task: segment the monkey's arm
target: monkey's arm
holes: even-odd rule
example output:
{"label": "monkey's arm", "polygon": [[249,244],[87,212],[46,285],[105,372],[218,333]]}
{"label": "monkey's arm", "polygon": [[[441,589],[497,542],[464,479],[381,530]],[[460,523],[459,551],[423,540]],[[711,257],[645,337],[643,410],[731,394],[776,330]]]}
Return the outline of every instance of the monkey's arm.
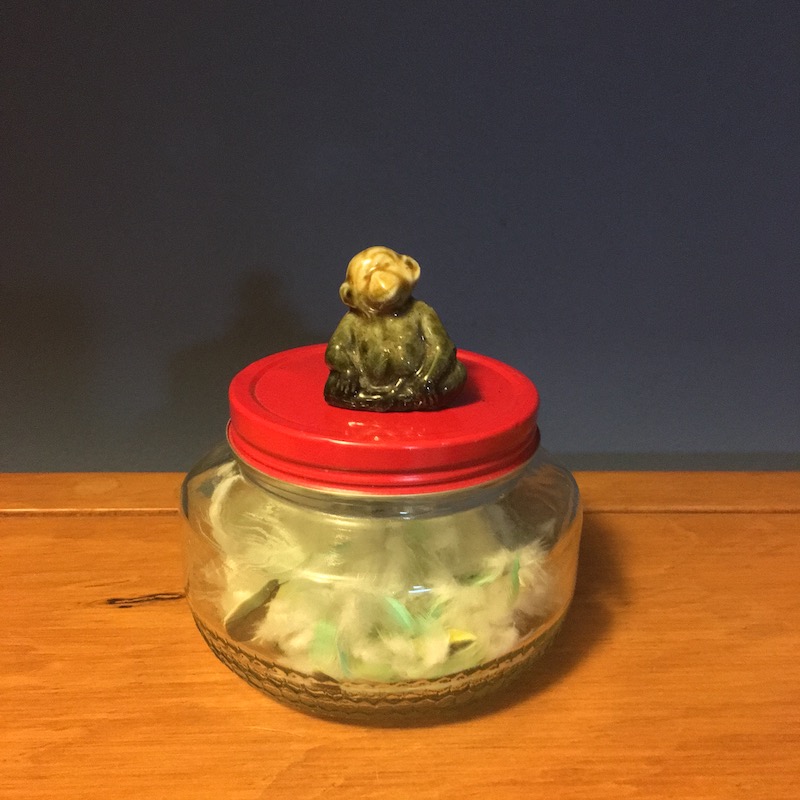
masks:
{"label": "monkey's arm", "polygon": [[346,372],[356,368],[353,359],[357,357],[354,345],[353,314],[348,312],[341,320],[329,341],[325,355],[326,364],[333,370]]}
{"label": "monkey's arm", "polygon": [[354,313],[348,312],[342,319],[337,327],[328,344],[325,355],[325,360],[331,371],[325,386],[325,396],[331,400],[338,397],[343,399],[351,396],[357,392],[359,383],[359,375],[358,352],[355,343],[355,324]]}
{"label": "monkey's arm", "polygon": [[455,353],[455,348],[437,314],[431,307],[421,301],[417,301],[414,311],[417,315],[420,333],[425,343],[425,353],[423,361],[417,372],[420,380],[424,385],[435,387],[451,372],[456,362]]}

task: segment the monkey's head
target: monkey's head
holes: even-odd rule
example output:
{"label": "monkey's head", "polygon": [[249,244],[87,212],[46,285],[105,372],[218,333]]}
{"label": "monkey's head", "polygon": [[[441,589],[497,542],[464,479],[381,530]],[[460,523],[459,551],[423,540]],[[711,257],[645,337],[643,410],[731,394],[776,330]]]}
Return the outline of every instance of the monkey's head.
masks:
{"label": "monkey's head", "polygon": [[356,255],[349,263],[345,281],[340,288],[340,297],[345,304],[366,314],[389,313],[403,306],[411,295],[420,274],[419,264],[412,258],[398,253],[386,247],[376,246],[367,249]]}

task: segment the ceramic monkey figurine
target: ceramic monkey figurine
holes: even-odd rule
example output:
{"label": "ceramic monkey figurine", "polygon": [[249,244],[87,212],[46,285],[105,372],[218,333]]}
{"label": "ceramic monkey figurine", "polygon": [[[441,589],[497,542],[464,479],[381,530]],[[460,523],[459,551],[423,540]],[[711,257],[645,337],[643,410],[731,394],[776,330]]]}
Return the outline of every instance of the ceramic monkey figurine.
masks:
{"label": "ceramic monkey figurine", "polygon": [[348,265],[345,282],[340,286],[340,298],[350,309],[339,324],[329,342],[326,352],[326,361],[331,371],[323,391],[327,402],[336,406],[363,410],[388,411],[433,410],[441,407],[451,400],[464,385],[466,369],[456,356],[456,349],[435,311],[425,303],[412,297],[412,292],[420,274],[419,263],[386,247],[377,246],[366,249],[354,257]]}

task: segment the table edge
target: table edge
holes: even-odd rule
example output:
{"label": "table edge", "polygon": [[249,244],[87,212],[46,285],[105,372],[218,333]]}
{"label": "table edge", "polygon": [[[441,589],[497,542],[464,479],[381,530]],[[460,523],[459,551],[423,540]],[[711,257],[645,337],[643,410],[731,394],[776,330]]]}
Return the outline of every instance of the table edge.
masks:
{"label": "table edge", "polygon": [[[582,495],[586,513],[792,513],[800,511],[800,472],[683,472],[583,471],[575,473]],[[129,473],[0,473],[0,516],[29,515],[177,515],[182,474],[173,472]]]}

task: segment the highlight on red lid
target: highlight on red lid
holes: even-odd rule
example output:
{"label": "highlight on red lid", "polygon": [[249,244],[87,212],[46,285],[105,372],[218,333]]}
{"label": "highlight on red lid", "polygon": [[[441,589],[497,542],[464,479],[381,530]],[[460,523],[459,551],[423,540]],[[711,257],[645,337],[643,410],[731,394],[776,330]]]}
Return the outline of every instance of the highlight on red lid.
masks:
{"label": "highlight on red lid", "polygon": [[450,491],[499,478],[527,463],[538,447],[538,393],[531,380],[503,362],[459,349],[458,356],[468,371],[466,384],[451,406],[435,411],[415,411],[379,413],[336,407],[326,403],[322,392],[330,371],[325,361],[326,344],[318,344],[284,351],[252,363],[233,378],[229,393],[231,417],[227,433],[232,449],[246,464],[274,478],[303,486],[392,495]]}

